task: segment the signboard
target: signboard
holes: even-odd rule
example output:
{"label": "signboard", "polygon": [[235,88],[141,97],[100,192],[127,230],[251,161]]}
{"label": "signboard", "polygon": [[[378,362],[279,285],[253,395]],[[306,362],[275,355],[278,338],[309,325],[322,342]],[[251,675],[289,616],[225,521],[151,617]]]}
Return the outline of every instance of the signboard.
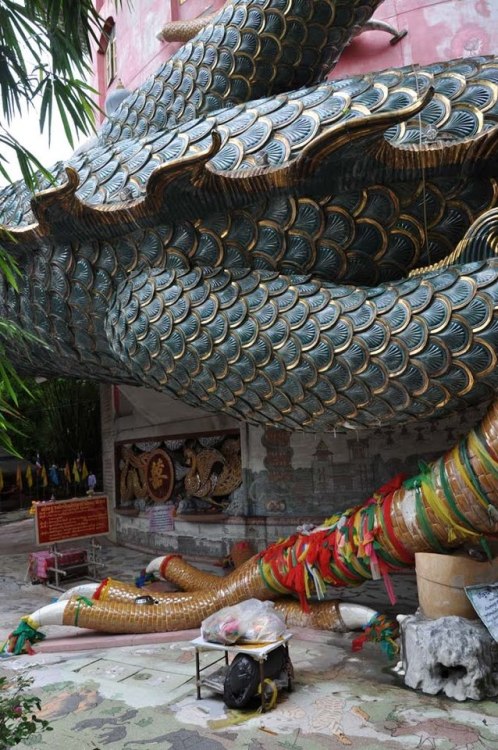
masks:
{"label": "signboard", "polygon": [[52,544],[69,540],[85,538],[108,534],[110,530],[109,525],[109,519],[108,500],[107,496],[95,496],[86,498],[76,498],[65,501],[53,501],[37,503],[35,517],[36,544]]}
{"label": "signboard", "polygon": [[466,594],[473,606],[479,617],[490,633],[496,642],[498,639],[498,584],[482,584],[464,587]]}
{"label": "signboard", "polygon": [[153,507],[148,511],[149,525],[149,532],[162,533],[174,530],[174,514],[173,516],[174,506],[171,502],[166,504]]}

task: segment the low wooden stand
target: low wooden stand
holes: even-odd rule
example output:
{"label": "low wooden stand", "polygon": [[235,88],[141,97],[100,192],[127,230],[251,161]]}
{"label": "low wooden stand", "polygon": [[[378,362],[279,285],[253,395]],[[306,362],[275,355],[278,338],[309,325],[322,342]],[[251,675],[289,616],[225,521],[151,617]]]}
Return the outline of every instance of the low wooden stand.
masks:
{"label": "low wooden stand", "polygon": [[[52,545],[47,551],[30,554],[26,576],[26,580],[30,580],[34,583],[41,583],[56,590],[64,591],[60,583],[70,579],[79,580],[100,580],[101,576],[100,570],[104,565],[101,559],[101,546],[92,538],[89,547],[60,550],[56,543]],[[42,555],[42,559],[37,559]]]}

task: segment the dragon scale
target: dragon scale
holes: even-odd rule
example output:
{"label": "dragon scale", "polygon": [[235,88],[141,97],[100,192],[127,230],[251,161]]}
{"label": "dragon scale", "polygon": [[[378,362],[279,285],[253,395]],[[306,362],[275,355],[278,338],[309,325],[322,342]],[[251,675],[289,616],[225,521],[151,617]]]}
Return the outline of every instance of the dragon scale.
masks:
{"label": "dragon scale", "polygon": [[[18,292],[0,281],[0,313],[37,338],[17,341],[11,356],[21,372],[49,377],[61,375],[140,385],[165,391],[186,402],[255,424],[319,432],[344,428],[368,428],[446,415],[470,404],[492,401],[497,389],[498,320],[498,58],[482,57],[395,69],[338,80],[324,80],[346,44],[369,19],[380,2],[370,0],[232,0],[109,117],[96,137],[54,170],[54,185],[42,180],[33,197],[21,182],[0,190],[0,235],[23,272]],[[414,551],[450,548],[472,539],[496,536],[496,401],[481,429],[485,439],[468,436],[464,483],[457,476],[462,461],[453,453],[410,488],[389,496],[388,532],[376,526],[387,567],[412,563]],[[189,607],[189,624],[222,604],[253,595],[303,594],[303,580],[289,570],[285,581],[262,573],[255,558],[220,591],[201,594],[184,569],[178,580],[190,593],[166,599],[152,629],[182,626],[182,608]],[[149,627],[146,614],[133,620],[127,594],[112,588],[117,621],[93,608],[79,612],[80,623],[113,629]],[[298,539],[262,555],[266,565],[293,546],[308,543]],[[371,577],[358,547],[351,555],[359,578]],[[326,584],[337,585],[336,569],[329,558],[322,571]],[[405,524],[407,507],[418,507],[416,521]],[[370,502],[345,518],[373,512]],[[71,623],[77,605],[72,601],[64,617]]]}
{"label": "dragon scale", "polygon": [[[377,425],[454,409],[466,401],[480,401],[494,392],[496,335],[493,312],[496,291],[491,222],[480,266],[425,273],[406,281],[409,271],[445,260],[476,220],[496,205],[498,189],[492,172],[497,104],[498,63],[487,59],[436,65],[417,73],[417,90],[409,88],[412,71],[386,73],[333,83],[206,116],[167,135],[168,148],[155,135],[153,156],[133,143],[92,147],[70,160],[72,181],[78,169],[80,188],[71,183],[44,191],[25,206],[22,185],[4,189],[3,211],[12,249],[25,273],[20,295],[4,287],[2,314],[47,342],[58,356],[49,358],[34,343],[16,353],[21,369],[45,375],[64,374],[160,387],[193,403],[257,423],[277,423],[290,429],[330,430],[345,424]],[[246,184],[239,195],[236,174],[244,181],[287,172],[281,154],[309,148],[312,125],[328,154],[334,128],[340,134],[344,101],[362,122],[369,101],[373,117],[395,121],[412,109],[423,84],[437,93],[411,121],[390,126],[390,136],[400,152],[412,155],[413,142],[440,116],[442,135],[452,134],[462,115],[488,144],[481,170],[471,168],[467,179],[444,176],[444,165],[422,170],[410,180],[368,185],[360,181],[354,190],[321,194],[329,185],[325,176],[316,196],[300,188],[268,190],[266,198]],[[145,198],[113,204],[112,185],[134,184],[156,163],[165,197],[171,193],[182,159],[199,171],[195,153],[204,153],[197,139],[209,140],[214,126],[221,142],[206,180],[228,179],[235,185],[227,199],[234,207],[194,219],[188,217],[151,226]],[[468,105],[462,70],[469,76],[468,88],[482,87],[481,108]],[[127,222],[145,226],[119,235],[116,214],[129,214]],[[277,162],[272,167],[250,167],[262,153]],[[212,191],[193,190],[204,213]],[[57,241],[49,234],[62,232],[61,215],[72,229]],[[459,260],[475,260],[472,243]],[[328,182],[352,180],[337,173]],[[24,210],[19,226],[8,223]],[[386,163],[377,164],[380,177],[386,172]],[[357,148],[366,139],[362,126]],[[451,316],[452,308],[459,311],[457,323]],[[360,287],[368,278],[376,287]],[[100,210],[102,195],[111,199]],[[402,99],[404,108],[392,109]]]}

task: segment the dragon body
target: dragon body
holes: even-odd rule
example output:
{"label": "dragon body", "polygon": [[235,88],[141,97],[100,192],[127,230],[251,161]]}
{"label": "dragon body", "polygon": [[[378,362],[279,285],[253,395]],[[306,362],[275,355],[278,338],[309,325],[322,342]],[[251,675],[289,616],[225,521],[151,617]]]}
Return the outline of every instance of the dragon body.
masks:
{"label": "dragon body", "polygon": [[[448,414],[469,404],[492,401],[497,389],[498,205],[498,58],[482,57],[386,71],[340,80],[324,80],[345,45],[368,20],[379,3],[374,0],[232,0],[109,117],[95,140],[54,170],[55,185],[44,183],[33,197],[20,182],[0,192],[2,239],[24,272],[19,291],[0,282],[0,313],[38,337],[17,343],[13,357],[21,371],[50,377],[61,375],[143,385],[165,391],[192,404],[256,424],[319,432],[341,428],[368,428]],[[470,438],[460,463],[453,454],[408,489],[382,503],[367,503],[350,528],[352,568],[328,554],[345,532],[337,518],[325,535],[291,541],[265,553],[263,567],[254,559],[222,589],[173,597],[190,624],[218,606],[252,595],[299,594],[303,602],[322,585],[345,585],[413,561],[414,551],[446,548],[496,534],[495,406],[476,440]],[[166,603],[154,628],[179,627]],[[362,560],[376,539],[383,564],[363,565]],[[81,624],[98,623],[98,605],[79,614]],[[117,628],[147,626],[116,615]],[[366,523],[372,507],[385,509]],[[305,559],[305,568],[285,561]]]}
{"label": "dragon body", "polygon": [[184,485],[188,495],[200,498],[225,496],[237,488],[242,481],[240,455],[240,444],[238,440],[229,440],[224,443],[220,450],[214,448],[204,449],[196,453],[192,448],[187,448],[183,451],[189,467],[184,479]]}
{"label": "dragon body", "polygon": [[5,227],[4,238],[24,273],[18,293],[3,282],[0,313],[37,336],[42,343],[17,344],[14,359],[21,370],[46,376],[63,375],[139,384],[165,390],[187,402],[255,423],[316,431],[386,424],[444,413],[491,397],[496,388],[496,270],[494,252],[498,127],[498,61],[487,57],[319,83],[284,94],[285,90],[323,78],[344,45],[374,10],[376,2],[231,2],[108,119],[95,142],[55,169],[56,186],[46,186],[31,198],[21,183],[4,189],[0,196],[0,220]]}

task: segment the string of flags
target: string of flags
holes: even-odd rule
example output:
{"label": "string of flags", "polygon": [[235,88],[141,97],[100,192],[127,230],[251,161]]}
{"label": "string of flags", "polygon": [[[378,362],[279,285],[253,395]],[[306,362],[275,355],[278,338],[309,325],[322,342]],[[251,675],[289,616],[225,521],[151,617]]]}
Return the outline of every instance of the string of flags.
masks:
{"label": "string of flags", "polygon": [[[25,483],[30,490],[32,488],[36,477],[36,483],[46,488],[50,483],[56,486],[60,484],[61,479],[58,467],[54,463],[47,472],[46,466],[37,458],[34,468],[29,463],[24,472],[20,464],[17,465],[16,474],[16,486],[19,491],[23,491]],[[78,483],[86,480],[89,474],[85,461],[75,460],[72,467],[67,460],[62,473],[64,478],[67,483]],[[0,493],[4,488],[4,479],[2,470],[0,468]]]}

